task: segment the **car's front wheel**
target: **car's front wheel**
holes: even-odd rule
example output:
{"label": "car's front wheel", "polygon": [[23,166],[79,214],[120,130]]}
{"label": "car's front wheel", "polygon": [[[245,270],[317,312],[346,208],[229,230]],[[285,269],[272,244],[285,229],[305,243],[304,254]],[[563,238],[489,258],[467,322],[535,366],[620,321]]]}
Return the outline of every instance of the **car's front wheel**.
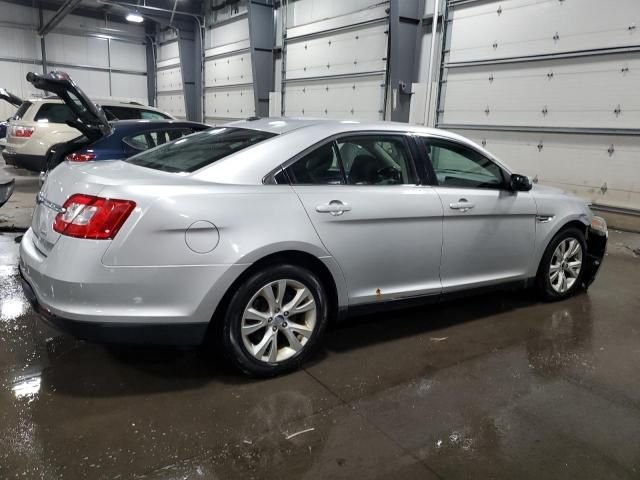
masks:
{"label": "car's front wheel", "polygon": [[277,375],[298,368],[313,352],[321,337],[328,319],[327,296],[321,281],[314,273],[304,268],[292,265],[278,265],[255,272],[249,276],[232,296],[224,320],[222,336],[226,355],[233,364],[250,375],[263,377]]}
{"label": "car's front wheel", "polygon": [[584,269],[583,261],[586,255],[586,243],[584,233],[576,228],[568,228],[561,231],[552,239],[543,256],[539,267],[537,281],[539,290],[543,298],[550,301],[563,299],[573,294],[581,288]]}

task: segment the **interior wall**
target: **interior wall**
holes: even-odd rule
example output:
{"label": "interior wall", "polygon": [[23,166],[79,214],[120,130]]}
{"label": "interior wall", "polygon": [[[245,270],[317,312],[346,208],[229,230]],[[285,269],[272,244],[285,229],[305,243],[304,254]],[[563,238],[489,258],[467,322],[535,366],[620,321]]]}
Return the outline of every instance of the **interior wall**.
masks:
{"label": "interior wall", "polygon": [[640,65],[640,4],[635,0],[619,0],[604,8],[600,0],[563,1],[547,0],[532,2],[528,0],[485,1],[449,2],[445,65],[439,110],[438,126],[455,130],[475,140],[500,157],[517,172],[527,174],[541,183],[558,186],[604,208],[640,211],[640,99],[638,92]]}
{"label": "interior wall", "polygon": [[[115,99],[147,103],[145,36],[144,27],[103,19],[89,18],[76,15],[68,15],[44,39],[47,71],[57,69],[67,72],[89,96],[96,99]],[[44,92],[33,89],[25,78],[29,71],[43,72],[41,40],[37,33],[40,22],[39,9],[0,1],[2,20],[0,27],[0,80],[2,87],[23,98],[41,96]],[[0,118],[6,118],[14,113],[15,108],[4,102],[0,102]],[[45,23],[55,14],[54,10],[42,10],[42,16]]]}

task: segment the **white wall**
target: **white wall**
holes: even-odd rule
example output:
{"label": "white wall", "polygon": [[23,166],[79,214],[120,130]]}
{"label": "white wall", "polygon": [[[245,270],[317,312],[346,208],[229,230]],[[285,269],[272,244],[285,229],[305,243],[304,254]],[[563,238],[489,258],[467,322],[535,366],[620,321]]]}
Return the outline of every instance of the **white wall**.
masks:
{"label": "white wall", "polygon": [[[147,103],[146,58],[144,27],[69,14],[56,28],[45,37],[45,46],[48,70],[58,69],[68,72],[87,94],[97,99],[113,98]],[[42,91],[34,90],[25,78],[29,71],[42,72],[41,40],[37,33],[39,21],[38,9],[0,1],[0,10],[2,18],[0,24],[0,86],[23,98],[42,95]],[[6,118],[15,112],[15,108],[4,102],[0,102],[0,118]],[[54,11],[44,10],[43,17],[45,22],[53,15]],[[123,40],[108,39],[106,35],[121,37]],[[102,39],[95,35],[105,35]]]}
{"label": "white wall", "polygon": [[[387,3],[375,3],[370,0],[345,1],[296,0],[287,4],[286,37],[284,52],[284,74],[282,91],[285,115],[374,120],[382,119],[384,108],[385,76],[387,65],[388,24]],[[279,110],[278,106],[271,105],[270,111]],[[280,101],[277,95],[272,97],[275,102]]]}
{"label": "white wall", "polygon": [[[510,0],[473,2],[453,6],[450,11],[449,43],[438,126],[457,130],[484,145],[518,172],[529,175],[542,183],[555,185],[602,206],[640,210],[640,95],[640,52],[625,49],[640,46],[640,3],[636,0],[620,0],[604,3],[599,0],[553,1]],[[626,130],[636,135],[619,135]]]}

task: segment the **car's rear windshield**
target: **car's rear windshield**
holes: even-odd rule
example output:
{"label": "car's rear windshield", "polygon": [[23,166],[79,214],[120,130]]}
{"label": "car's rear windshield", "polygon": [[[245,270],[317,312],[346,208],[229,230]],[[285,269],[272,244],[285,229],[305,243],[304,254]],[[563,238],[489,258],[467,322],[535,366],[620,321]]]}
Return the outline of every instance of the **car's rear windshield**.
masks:
{"label": "car's rear windshield", "polygon": [[56,103],[43,103],[34,118],[35,121],[46,121],[50,123],[57,123],[64,124],[68,121],[72,121],[76,119],[76,116],[68,105]]}
{"label": "car's rear windshield", "polygon": [[213,163],[229,155],[274,136],[275,134],[257,130],[223,127],[196,133],[167,144],[146,151],[129,158],[127,162],[140,166],[168,172],[180,172],[190,173]]}

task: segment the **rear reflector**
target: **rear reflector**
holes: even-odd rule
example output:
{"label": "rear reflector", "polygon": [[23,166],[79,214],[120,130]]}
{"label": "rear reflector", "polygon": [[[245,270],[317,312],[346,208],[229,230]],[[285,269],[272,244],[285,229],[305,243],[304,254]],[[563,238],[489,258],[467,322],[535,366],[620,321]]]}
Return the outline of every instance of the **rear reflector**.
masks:
{"label": "rear reflector", "polygon": [[12,127],[12,135],[16,137],[23,138],[30,138],[34,132],[34,128],[30,127],[25,127],[16,126]]}
{"label": "rear reflector", "polygon": [[135,202],[126,200],[110,199],[81,194],[77,194],[69,197],[63,206],[65,211],[56,216],[53,227],[55,231],[63,235],[80,238],[93,239],[113,239],[119,230],[136,206]]}
{"label": "rear reflector", "polygon": [[90,161],[96,158],[96,154],[94,153],[71,153],[65,157],[65,160],[73,162],[83,162]]}

